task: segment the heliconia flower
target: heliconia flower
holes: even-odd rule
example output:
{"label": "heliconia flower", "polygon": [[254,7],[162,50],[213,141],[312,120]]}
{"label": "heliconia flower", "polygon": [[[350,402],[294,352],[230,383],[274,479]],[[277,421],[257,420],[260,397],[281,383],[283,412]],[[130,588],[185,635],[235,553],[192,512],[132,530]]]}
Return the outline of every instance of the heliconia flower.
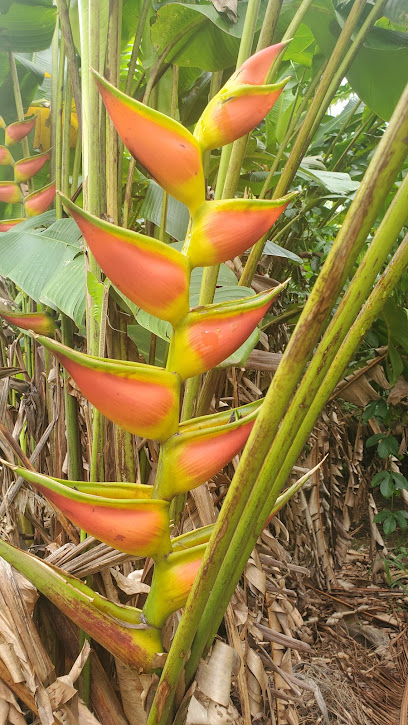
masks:
{"label": "heliconia flower", "polygon": [[29,134],[34,127],[36,122],[36,117],[34,116],[33,118],[27,119],[23,121],[18,121],[13,123],[9,125],[5,128],[5,144],[9,146],[19,142]]}
{"label": "heliconia flower", "polygon": [[18,218],[16,219],[0,220],[0,232],[5,232],[17,225],[26,220],[23,218]]}
{"label": "heliconia flower", "polygon": [[285,287],[287,281],[276,287],[256,295],[231,302],[227,302],[199,307],[192,310],[177,326],[171,340],[167,364],[167,369],[178,373],[183,380],[202,373],[216,366],[239,348],[250,335],[269,308],[273,300]]}
{"label": "heliconia flower", "polygon": [[151,588],[143,608],[143,613],[148,624],[161,628],[166,620],[171,614],[184,606],[202,560],[206,547],[206,543],[185,550],[172,553],[168,556],[155,562]]}
{"label": "heliconia flower", "polygon": [[16,466],[11,466],[15,473],[25,479],[58,508],[75,524],[99,540],[125,553],[137,556],[157,556],[168,554],[171,550],[169,534],[169,503],[161,500],[110,498],[104,496],[85,493],[54,479]]}
{"label": "heliconia flower", "polygon": [[213,149],[231,142],[243,136],[256,127],[269,111],[279,96],[288,80],[287,78],[274,84],[265,85],[271,67],[274,60],[287,43],[280,43],[264,49],[256,53],[243,63],[230,78],[222,89],[211,99],[197,123],[194,134],[203,150]]}
{"label": "heliconia flower", "polygon": [[50,152],[48,151],[44,153],[22,159],[16,162],[14,168],[14,178],[17,183],[23,182],[33,177],[45,164],[50,158]]}
{"label": "heliconia flower", "polygon": [[14,160],[7,146],[0,146],[0,165],[9,166],[15,165],[14,164]]}
{"label": "heliconia flower", "polygon": [[193,267],[219,264],[240,255],[261,238],[271,227],[290,202],[297,194],[292,192],[281,199],[271,200],[245,199],[233,199],[205,202],[195,214],[183,248],[183,253],[187,255]]}
{"label": "heliconia flower", "polygon": [[190,132],[176,121],[122,93],[98,74],[94,72],[97,85],[107,110],[120,137],[133,156],[142,164],[159,184],[174,197],[188,206],[192,214],[203,202],[205,198],[204,178],[200,150],[197,142]]}
{"label": "heliconia flower", "polygon": [[150,237],[113,225],[87,213],[62,196],[65,206],[77,223],[96,260],[104,272],[123,294],[147,312],[175,324],[189,311],[189,293],[190,265],[185,256],[168,245]]}
{"label": "heliconia flower", "polygon": [[46,211],[52,203],[56,194],[56,185],[54,181],[48,185],[26,196],[24,200],[24,204],[26,211],[28,217],[36,216]]}
{"label": "heliconia flower", "polygon": [[187,492],[208,480],[227,464],[244,446],[252,429],[262,401],[257,401],[239,408],[181,423],[178,433],[167,440],[160,452],[156,483],[157,494],[160,498],[169,499],[178,494]]}
{"label": "heliconia flower", "polygon": [[40,343],[52,352],[66,369],[84,395],[101,413],[124,429],[137,435],[163,441],[176,432],[178,425],[180,382],[180,376],[157,367],[125,361],[112,360],[90,356],[73,350],[49,338],[36,337]]}
{"label": "heliconia flower", "polygon": [[55,322],[48,314],[43,312],[31,313],[25,313],[10,311],[9,310],[5,311],[0,310],[0,316],[8,322],[21,328],[27,330],[31,330],[40,335],[52,335],[56,328]]}
{"label": "heliconia flower", "polygon": [[141,611],[133,607],[116,604],[106,599],[75,577],[28,553],[18,549],[0,539],[0,555],[35,585],[37,589],[61,610],[79,627],[129,667],[149,673],[163,666],[164,658],[160,632],[157,628],[148,626]]}
{"label": "heliconia flower", "polygon": [[13,182],[6,181],[2,181],[0,184],[0,201],[7,203],[18,203],[22,201],[23,197],[21,190],[19,186]]}

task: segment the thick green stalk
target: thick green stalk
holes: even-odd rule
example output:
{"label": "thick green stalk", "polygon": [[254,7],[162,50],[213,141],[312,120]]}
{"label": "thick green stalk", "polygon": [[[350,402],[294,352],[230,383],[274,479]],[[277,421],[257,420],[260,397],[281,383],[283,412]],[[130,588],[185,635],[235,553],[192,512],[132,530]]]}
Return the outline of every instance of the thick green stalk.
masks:
{"label": "thick green stalk", "polygon": [[[264,517],[265,508],[273,505],[303,447],[321,409],[316,407],[316,401],[321,401],[321,391],[329,384],[328,398],[337,380],[332,386],[331,365],[342,359],[342,342],[351,328],[381,269],[408,217],[408,178],[403,183],[382,222],[323,338],[292,400],[264,462],[257,482],[224,560],[211,595],[216,599],[224,596],[234,576],[234,570],[240,572],[243,532],[249,532],[255,521],[254,532],[260,530],[268,514]],[[215,611],[210,600],[208,606],[209,612],[206,623],[211,623],[210,612]],[[205,614],[199,626],[204,630],[206,625]],[[260,492],[260,481],[265,481]],[[246,511],[252,511],[248,517]],[[207,642],[211,639],[212,630]]]}
{"label": "thick green stalk", "polygon": [[[108,114],[106,115],[106,209],[108,216],[112,218],[114,223],[118,224],[119,220],[120,198],[121,187],[119,183],[118,171],[119,167],[119,141],[117,132]],[[109,5],[109,18],[107,47],[105,69],[105,76],[107,80],[115,86],[119,86],[120,37],[122,22],[122,0],[110,0]]]}
{"label": "thick green stalk", "polygon": [[355,131],[350,141],[344,150],[341,155],[332,168],[332,171],[337,171],[341,165],[342,162],[352,147],[358,140],[362,133],[364,133],[371,124],[375,118],[375,114],[371,113],[365,122],[360,124],[360,125]]}
{"label": "thick green stalk", "polygon": [[[13,52],[8,53],[12,83],[13,91],[17,114],[17,121],[24,121],[24,112],[18,77],[16,64]],[[30,156],[28,138],[26,137],[21,140],[23,154],[24,158]],[[33,180],[29,179],[27,183],[29,191],[30,193],[34,190]]]}
{"label": "thick green stalk", "polygon": [[[336,385],[341,378],[361,339],[374,322],[389,295],[398,283],[403,274],[408,263],[408,234],[404,240],[358,315],[339,349],[338,353],[315,397],[298,435],[298,445],[289,451],[281,470],[275,479],[269,495],[250,523],[250,528],[244,528],[244,521],[237,531],[240,541],[240,547],[235,549],[235,563],[236,571],[242,571],[270,512],[296,461],[298,452],[303,448],[313,427]],[[210,646],[222,619],[218,612],[221,610],[215,610],[215,616],[208,620],[209,630],[207,630],[206,649]],[[224,599],[229,600],[239,579],[239,574],[231,576],[225,567],[226,578],[222,594]],[[188,682],[201,655],[201,648],[193,646],[186,678]],[[262,469],[259,478],[267,483],[271,480],[267,471]],[[197,639],[200,635],[200,628],[205,626],[201,621]]]}
{"label": "thick green stalk", "polygon": [[79,174],[81,166],[82,154],[82,144],[81,135],[78,131],[75,149],[74,156],[72,175],[71,191],[70,194],[71,198],[75,195],[78,189]]}
{"label": "thick green stalk", "polygon": [[[354,32],[366,4],[364,0],[356,0],[351,10],[331,56],[323,73],[320,82],[282,173],[273,194],[273,198],[278,198],[287,192],[310,142],[330,103],[339,85],[368,32],[377,18],[380,10],[387,0],[378,0],[347,51],[347,47]],[[252,248],[239,283],[244,286],[251,283],[264,247],[264,238]]]}
{"label": "thick green stalk", "polygon": [[[82,454],[81,454],[77,399],[73,396],[69,394],[67,387],[69,376],[68,372],[64,371],[64,383],[65,419],[67,446],[68,480],[83,480]],[[62,313],[61,316],[61,324],[62,340],[63,344],[73,347],[73,325],[72,320]]]}
{"label": "thick green stalk", "polygon": [[[70,135],[71,117],[72,95],[72,89],[70,79],[67,75],[66,78],[64,100],[64,109],[62,135],[62,149],[61,170],[60,187],[65,195],[69,194],[70,159]],[[56,203],[56,207],[60,206],[61,204],[59,197],[57,197]]]}
{"label": "thick green stalk", "polygon": [[334,138],[324,156],[324,162],[326,162],[345,130],[349,125],[353,119],[354,116],[360,107],[361,103],[360,99],[358,99],[355,105],[347,117]]}
{"label": "thick green stalk", "polygon": [[56,0],[62,35],[64,40],[69,74],[70,77],[78,120],[79,129],[81,130],[82,119],[81,114],[81,84],[79,70],[76,58],[76,52],[72,32],[68,8],[66,0]]}
{"label": "thick green stalk", "polygon": [[[406,156],[408,142],[406,105],[408,100],[407,88],[375,153],[350,209],[307,302],[267,394],[230,487],[198,574],[190,593],[164,669],[148,725],[166,724],[173,697],[195,634],[205,612],[207,621],[226,604],[224,593],[219,591],[218,610],[205,606],[214,588],[218,572],[237,528],[246,515],[252,517],[248,499],[253,488],[255,496],[265,501],[270,481],[262,481],[254,488],[266,456],[307,362],[348,275]],[[202,627],[201,636],[195,651],[201,652],[207,640],[209,629]]]}
{"label": "thick green stalk", "polygon": [[[63,135],[63,122],[64,100],[64,80],[65,50],[63,36],[60,41],[58,63],[58,69],[56,97],[56,112],[54,117],[55,123],[55,129],[54,133],[55,143],[55,179],[57,189],[62,189],[62,163],[63,145],[62,141]],[[62,217],[62,205],[61,200],[57,194],[55,203],[57,219]]]}
{"label": "thick green stalk", "polygon": [[267,47],[273,43],[276,28],[283,2],[283,0],[269,0],[267,6],[258,41],[257,47],[257,51]]}
{"label": "thick green stalk", "polygon": [[129,67],[126,81],[125,92],[127,95],[131,95],[133,78],[136,66],[138,55],[140,51],[140,46],[145,25],[148,13],[151,6],[151,0],[144,0],[141,11],[135,35]]}

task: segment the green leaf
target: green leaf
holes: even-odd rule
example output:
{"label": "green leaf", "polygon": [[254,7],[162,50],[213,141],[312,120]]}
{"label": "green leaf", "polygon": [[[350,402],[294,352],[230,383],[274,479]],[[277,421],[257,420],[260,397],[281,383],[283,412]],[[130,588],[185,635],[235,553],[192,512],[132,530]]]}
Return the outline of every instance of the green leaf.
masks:
{"label": "green leaf", "polygon": [[260,337],[260,329],[257,327],[243,344],[231,355],[216,367],[218,368],[239,367],[244,367],[247,360],[250,354],[258,342]]}
{"label": "green leaf", "polygon": [[364,423],[367,423],[370,418],[375,417],[383,420],[386,416],[388,412],[388,405],[384,399],[380,399],[378,400],[374,400],[369,402],[366,407],[363,413],[362,419]]}
{"label": "green leaf", "polygon": [[[182,242],[186,235],[189,219],[189,213],[187,207],[179,201],[168,195],[168,199],[166,223],[166,232],[172,237]],[[146,195],[142,204],[140,211],[140,216],[150,221],[160,228],[162,206],[163,190],[155,181],[151,180],[148,186]]]}
{"label": "green leaf", "polygon": [[263,253],[267,255],[277,257],[286,258],[297,264],[303,264],[302,258],[297,255],[289,250],[282,247],[271,241],[267,241],[264,248]]}
{"label": "green leaf", "polygon": [[[136,325],[127,325],[127,334],[137,347],[140,354],[148,361],[150,352],[151,334],[148,330],[137,324]],[[162,367],[165,367],[165,363],[167,358],[169,344],[162,339],[158,337],[156,343],[155,365]]]}
{"label": "green leaf", "polygon": [[396,528],[396,521],[395,516],[392,514],[384,520],[383,525],[384,534],[387,535],[391,534]]}
{"label": "green leaf", "polygon": [[371,487],[373,488],[381,484],[382,484],[382,482],[387,480],[391,478],[391,474],[386,470],[382,470],[378,472],[377,472],[372,479],[371,483]]}
{"label": "green leaf", "polygon": [[407,353],[408,351],[408,318],[406,309],[397,305],[392,299],[388,299],[383,306],[382,313],[386,323],[393,343],[396,343],[402,346]]}
{"label": "green leaf", "polygon": [[384,438],[385,434],[383,433],[379,433],[371,436],[366,440],[366,447],[370,447],[374,445],[383,438]]}
{"label": "green leaf", "polygon": [[404,364],[400,355],[394,346],[391,343],[388,348],[388,354],[391,365],[387,365],[389,382],[393,385],[395,385],[404,369]]}
{"label": "green leaf", "polygon": [[0,11],[0,35],[2,51],[21,52],[25,53],[43,50],[50,46],[55,27],[57,10],[50,2],[41,1],[21,3],[17,2],[7,3],[8,7]]}
{"label": "green leaf", "polygon": [[397,455],[399,446],[397,440],[394,436],[390,435],[382,439],[378,446],[378,455],[382,458],[386,458],[390,455]]}
{"label": "green leaf", "polygon": [[405,531],[407,529],[408,523],[407,521],[408,517],[408,512],[404,510],[398,510],[394,512],[394,517],[396,520],[401,529]]}
{"label": "green leaf", "polygon": [[373,521],[376,523],[380,523],[384,521],[385,519],[393,516],[393,514],[390,510],[386,509],[383,509],[383,510],[379,512],[373,517]]}
{"label": "green leaf", "polygon": [[394,481],[396,491],[397,490],[408,490],[408,480],[401,473],[397,472],[392,472],[392,477]]}
{"label": "green leaf", "polygon": [[381,493],[385,498],[389,498],[394,494],[395,490],[395,489],[391,475],[382,481],[380,485],[380,489]]}
{"label": "green leaf", "polygon": [[408,30],[408,8],[406,0],[388,0],[384,9],[383,12],[385,16],[394,23],[398,25],[403,26]]}
{"label": "green leaf", "polygon": [[105,287],[103,283],[98,281],[96,277],[92,272],[88,270],[87,275],[87,288],[90,296],[93,300],[93,307],[94,317],[99,324],[102,312],[104,293]]}
{"label": "green leaf", "polygon": [[336,194],[346,195],[356,191],[359,186],[359,182],[353,181],[348,173],[342,172],[325,171],[318,169],[312,169],[307,168],[303,161],[297,174],[301,178],[307,180],[312,179],[321,186]]}
{"label": "green leaf", "polygon": [[86,303],[85,290],[85,267],[83,254],[80,254],[73,259],[66,262],[60,272],[54,275],[44,287],[41,294],[41,302],[46,305],[58,309],[73,320],[82,333],[83,330]]}
{"label": "green leaf", "polygon": [[[347,78],[353,89],[364,103],[382,119],[389,120],[408,80],[408,38],[405,34],[381,28],[373,27],[369,33],[346,74]],[[322,53],[326,56],[330,55],[339,36],[344,22],[340,15],[336,13],[330,0],[317,0],[306,14],[304,21],[311,29]],[[367,10],[372,8],[367,3]]]}

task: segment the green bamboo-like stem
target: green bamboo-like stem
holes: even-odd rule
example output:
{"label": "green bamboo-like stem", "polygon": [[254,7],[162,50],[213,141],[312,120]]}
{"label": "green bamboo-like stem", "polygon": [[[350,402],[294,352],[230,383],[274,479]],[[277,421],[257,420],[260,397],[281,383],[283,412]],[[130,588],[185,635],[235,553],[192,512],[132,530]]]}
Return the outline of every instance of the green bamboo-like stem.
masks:
{"label": "green bamboo-like stem", "polygon": [[[253,520],[251,529],[240,530],[240,548],[235,550],[236,555],[235,562],[237,571],[242,571],[270,512],[297,458],[297,452],[302,449],[320,413],[343,374],[361,339],[374,322],[389,295],[398,283],[408,263],[408,234],[402,243],[363,307],[358,315],[339,349],[336,357],[316,395],[298,435],[298,445],[288,452],[284,465],[275,479],[269,495]],[[222,618],[216,613],[214,618],[209,621],[210,630],[205,649],[210,646]],[[199,650],[193,647],[186,678],[188,682],[199,662]],[[228,583],[224,583],[223,596],[227,599],[231,597],[240,575],[228,578]],[[267,472],[263,470],[258,478],[270,480]]]}
{"label": "green bamboo-like stem", "polygon": [[[212,618],[226,605],[225,592],[217,589],[218,580],[217,575],[238,526],[245,539],[247,535],[243,522],[254,513],[248,502],[252,489],[255,500],[265,501],[270,479],[256,485],[263,463],[303,371],[320,334],[377,215],[406,157],[408,140],[406,106],[408,99],[408,88],[403,96],[377,149],[348,213],[342,228],[330,252],[307,302],[267,394],[230,487],[198,574],[190,593],[164,669],[148,725],[164,725],[170,712],[175,690],[195,634],[200,624],[201,636],[195,640],[195,659],[201,653],[207,641]],[[237,574],[234,563],[229,560],[229,568]],[[212,606],[217,598],[218,610]],[[212,591],[211,606],[207,604]],[[156,709],[160,703],[160,714]]]}
{"label": "green bamboo-like stem", "polygon": [[355,105],[341,126],[338,132],[331,143],[328,149],[324,155],[324,162],[326,162],[345,130],[351,123],[362,102],[358,97]]}
{"label": "green bamboo-like stem", "polygon": [[274,40],[274,36],[282,5],[284,0],[269,0],[267,6],[258,41],[257,47],[257,51],[267,47],[272,44]]}
{"label": "green bamboo-like stem", "polygon": [[74,156],[72,173],[71,194],[70,192],[71,199],[77,191],[78,188],[79,174],[81,166],[82,154],[82,142],[81,135],[78,131],[76,142]]}
{"label": "green bamboo-like stem", "polygon": [[[62,147],[63,131],[64,90],[65,45],[63,37],[61,37],[59,49],[58,64],[57,86],[56,91],[56,105],[54,139],[55,137],[55,179],[57,188],[62,190],[62,159],[63,151]],[[60,199],[57,195],[55,203],[57,219],[62,217],[62,204]]]}
{"label": "green bamboo-like stem", "polygon": [[142,6],[134,39],[131,57],[129,64],[128,73],[126,81],[125,92],[127,95],[131,95],[133,78],[136,66],[138,55],[140,51],[140,45],[148,13],[151,6],[151,0],[144,0]]}
{"label": "green bamboo-like stem", "polygon": [[[61,170],[60,187],[65,195],[69,194],[70,157],[70,133],[71,121],[72,91],[71,82],[69,77],[67,74],[65,86],[64,101],[63,107],[64,109],[62,135],[62,149]],[[60,207],[61,203],[58,196],[56,202],[56,207]]]}
{"label": "green bamboo-like stem", "polygon": [[[118,169],[119,171],[119,141],[117,132],[108,114],[106,114],[106,208],[108,216],[112,218],[115,224],[119,223],[121,185],[119,183]],[[120,36],[122,24],[122,0],[109,0],[109,15],[107,47],[105,69],[105,76],[107,80],[115,86],[119,85]]]}
{"label": "green bamboo-like stem", "polygon": [[[386,259],[392,248],[398,235],[408,218],[408,178],[401,186],[393,202],[382,221],[373,240],[327,330],[293,398],[262,466],[257,485],[263,479],[270,492],[266,495],[265,484],[262,491],[257,492],[255,488],[247,504],[247,510],[251,510],[251,516],[247,517],[245,511],[220,570],[212,595],[215,600],[221,591],[223,596],[234,578],[232,562],[237,562],[237,570],[240,571],[242,544],[242,531],[249,532],[254,522],[258,522],[253,530],[258,532],[268,514],[263,518],[265,510],[269,504],[273,505],[302,449],[321,409],[316,402],[321,400],[321,390],[329,384],[328,398],[337,380],[332,386],[331,364],[337,365],[342,356],[341,350],[342,344]],[[204,615],[200,625],[204,632],[206,621]],[[207,644],[211,641],[212,629]],[[212,609],[210,600],[207,608]],[[408,127],[408,106],[406,125]]]}
{"label": "green bamboo-like stem", "polygon": [[[21,95],[15,58],[13,53],[9,51],[8,55],[12,82],[13,92],[16,108],[18,121],[24,121],[24,112]],[[24,158],[30,156],[28,138],[24,137],[21,141]],[[27,183],[28,187],[30,193],[34,191],[34,186],[33,179],[29,179]]]}
{"label": "green bamboo-like stem", "polygon": [[[356,0],[351,10],[331,56],[322,75],[320,82],[286,163],[273,194],[273,198],[278,198],[286,193],[289,188],[308,146],[340,83],[363,41],[376,19],[386,0],[377,0],[367,18],[358,32],[347,52],[347,47],[354,32],[366,4],[364,0]],[[252,249],[241,277],[240,284],[245,286],[251,283],[264,246],[264,240],[260,240]]]}
{"label": "green bamboo-like stem", "polygon": [[[91,75],[91,68],[100,69],[100,29],[101,3],[97,0],[79,0],[79,11],[81,40],[82,84],[83,176],[84,208],[98,217],[103,209],[105,190],[102,186],[101,164],[100,101],[98,91]],[[94,408],[93,417],[93,433],[90,480],[103,480],[103,416]],[[96,319],[93,299],[87,293],[87,332],[88,352],[93,355],[98,355],[100,343],[100,330]],[[86,262],[89,270],[99,282],[101,275],[100,269],[89,249]]]}
{"label": "green bamboo-like stem", "polygon": [[78,120],[79,129],[81,130],[82,119],[81,110],[81,84],[79,70],[76,57],[76,52],[72,32],[68,8],[66,0],[56,0],[62,35],[64,39],[65,51],[67,59],[68,71],[70,78]]}
{"label": "green bamboo-like stem", "polygon": [[[82,457],[80,445],[80,437],[78,421],[78,410],[77,399],[73,396],[69,394],[67,386],[69,374],[64,370],[64,381],[65,421],[66,429],[67,447],[68,479],[76,481],[83,480],[83,476]],[[61,323],[62,343],[70,347],[73,347],[73,321],[62,313],[61,318]]]}
{"label": "green bamboo-like stem", "polygon": [[375,113],[371,113],[365,122],[360,124],[361,125],[357,128],[350,141],[344,150],[341,155],[332,168],[332,171],[337,171],[339,168],[343,160],[346,156],[352,147],[360,137],[362,133],[364,133],[373,121],[375,117]]}

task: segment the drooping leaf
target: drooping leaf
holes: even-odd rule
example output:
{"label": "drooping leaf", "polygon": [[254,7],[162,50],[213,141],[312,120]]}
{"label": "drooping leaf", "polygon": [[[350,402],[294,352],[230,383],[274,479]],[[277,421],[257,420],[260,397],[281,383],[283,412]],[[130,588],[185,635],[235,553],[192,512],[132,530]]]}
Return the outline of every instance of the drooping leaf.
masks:
{"label": "drooping leaf", "polygon": [[21,52],[25,53],[39,51],[49,47],[54,33],[57,12],[51,0],[40,0],[36,2],[29,2],[25,3],[15,2],[7,2],[0,14],[0,26],[1,48],[4,51]]}

